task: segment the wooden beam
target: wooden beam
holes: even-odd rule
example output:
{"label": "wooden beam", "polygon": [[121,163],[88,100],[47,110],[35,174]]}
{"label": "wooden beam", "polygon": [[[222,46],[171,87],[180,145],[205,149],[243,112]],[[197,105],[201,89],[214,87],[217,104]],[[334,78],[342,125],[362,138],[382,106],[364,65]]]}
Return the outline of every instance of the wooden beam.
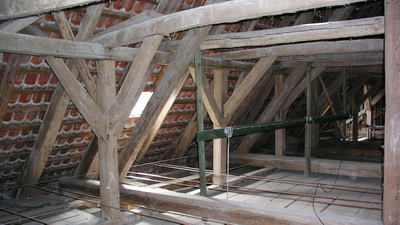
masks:
{"label": "wooden beam", "polygon": [[[153,72],[154,64],[150,63],[151,60],[163,36],[156,36],[158,35],[144,39],[146,40],[141,45],[141,51],[130,66],[125,78],[117,95],[110,104],[110,106],[107,110],[108,118],[108,126],[116,127],[115,133],[120,134],[127,119],[132,109],[136,103],[145,86],[148,79]],[[76,172],[76,175],[83,176],[84,174],[88,174],[87,178],[95,178],[98,167],[97,144],[95,143],[96,137],[94,137],[87,149]]]}
{"label": "wooden beam", "polygon": [[213,35],[208,36],[202,44],[201,49],[232,48],[250,46],[261,46],[281,44],[321,40],[328,40],[343,38],[367,36],[382,34],[384,33],[384,18],[383,17],[377,17],[362,19],[343,21],[335,22],[315,23],[288,27],[246,32],[232,33]]}
{"label": "wooden beam", "polygon": [[[330,109],[331,109],[333,115],[337,115],[337,113],[334,107],[333,102],[331,98],[331,95],[327,89],[324,81],[323,80],[321,75],[318,75],[319,80],[324,94],[327,101]],[[341,134],[341,137],[344,139],[346,139],[346,135],[344,133],[341,125],[339,121],[335,121],[336,125]]]}
{"label": "wooden beam", "polygon": [[[328,93],[329,93],[332,95],[342,88],[343,80],[343,76],[340,75],[335,78],[334,81],[331,82],[327,88]],[[323,104],[327,101],[326,96],[323,92],[318,98],[317,107],[317,109],[320,109],[319,115],[324,115],[323,111],[324,112],[325,112],[329,109],[327,108],[323,108]]]}
{"label": "wooden beam", "polygon": [[[11,96],[15,80],[15,75],[18,71],[21,58],[21,56],[16,54],[11,54],[4,73],[0,87],[0,94],[1,92],[0,101],[0,127],[1,127],[8,105],[9,100]],[[33,23],[41,17],[29,17],[27,18],[20,19],[13,21],[9,21],[5,22],[0,25],[0,31],[4,32],[8,32],[15,33],[19,31]]]}
{"label": "wooden beam", "polygon": [[232,116],[232,115],[237,109],[244,101],[248,101],[248,95],[252,92],[254,87],[259,81],[262,76],[271,76],[270,73],[266,74],[267,70],[270,68],[277,57],[271,56],[273,57],[265,57],[260,59],[255,66],[246,77],[243,81],[234,91],[231,97],[227,101],[224,105],[224,117],[228,118]]}
{"label": "wooden beam", "polygon": [[[156,34],[162,34],[166,35],[170,33],[186,30],[191,28],[223,23],[230,23],[253,18],[276,15],[323,7],[347,4],[358,2],[361,0],[318,0],[300,1],[295,4],[288,0],[278,2],[271,0],[239,0],[235,1],[231,1],[204,6],[178,12],[169,15],[163,16],[138,24],[133,25],[92,39],[92,41],[100,43],[107,47],[112,47],[128,45],[142,41],[144,37]],[[244,6],[248,10],[242,10]],[[195,20],[191,18],[196,18]]]}
{"label": "wooden beam", "polygon": [[20,64],[21,60],[21,56],[16,54],[11,54],[7,63],[7,65],[3,74],[2,81],[0,85],[0,94],[1,92],[0,101],[0,127],[2,127],[2,123],[4,118],[7,113],[7,109],[10,98],[11,97],[15,81],[15,77],[19,69]]}
{"label": "wooden beam", "polygon": [[163,79],[160,82],[142,114],[142,115],[146,115],[140,119],[129,139],[127,141],[119,157],[119,167],[120,181],[123,181],[132,164],[143,156],[147,150],[156,134],[180,90],[188,75],[187,68],[191,61],[201,42],[207,34],[210,28],[211,27],[205,27],[193,30],[192,30],[184,37],[182,45],[178,49],[177,53],[175,53],[174,58],[164,73]]}
{"label": "wooden beam", "polygon": [[[207,79],[203,73],[202,78],[202,87],[203,102],[212,121],[215,125],[220,127],[224,126],[224,123],[222,114],[221,110],[216,101],[213,94],[212,89]],[[195,72],[193,67],[189,67],[189,71],[194,82],[196,82],[195,76]]]}
{"label": "wooden beam", "polygon": [[317,155],[317,157],[321,156],[332,155],[342,155],[361,156],[379,157],[383,157],[383,151],[379,150],[371,149],[350,149],[336,148],[332,147],[328,148],[324,147],[326,148],[313,148],[312,153]]}
{"label": "wooden beam", "polygon": [[[227,166],[227,139],[214,139],[213,142],[213,184],[222,184],[225,182],[225,178],[224,174],[226,174]],[[214,70],[214,94],[216,101],[216,103],[220,110],[221,115],[219,116],[223,117],[223,106],[226,101],[228,97],[228,77],[226,71],[218,70]],[[214,129],[226,127],[225,120],[223,125],[221,127],[216,124],[212,125]]]}
{"label": "wooden beam", "polygon": [[324,61],[328,62],[343,61],[358,61],[362,60],[377,61],[382,61],[384,57],[384,56],[383,52],[368,52],[366,53],[359,53],[337,54],[322,54],[298,56],[288,56],[280,57],[276,60],[278,61],[285,62],[296,62],[300,61],[313,62],[318,61],[322,62]]}
{"label": "wooden beam", "polygon": [[[119,191],[118,168],[118,146],[117,141],[119,136],[115,126],[109,126],[108,116],[107,118],[101,122],[105,122],[105,139],[101,138],[98,138],[99,155],[100,188],[100,198],[101,213],[102,217],[111,220],[120,217],[120,196]],[[98,79],[97,84],[98,93],[96,101],[101,112],[106,116],[108,109],[116,94],[115,77],[115,61],[99,61],[97,64]]]}
{"label": "wooden beam", "polygon": [[[383,65],[383,59],[379,60],[376,60],[372,61],[368,60],[350,61],[345,60],[341,61],[333,61],[329,62],[325,61],[319,62],[311,62],[311,66],[314,67],[354,67],[378,65]],[[295,66],[297,62],[281,62],[280,66],[285,67],[293,67]]]}
{"label": "wooden beam", "polygon": [[[70,101],[69,97],[60,84],[58,84],[53,94],[48,108],[45,115],[31,153],[16,182],[22,186],[30,184],[34,184],[39,181],[41,175],[51,151],[53,145],[57,137],[58,131],[60,127],[66,110]],[[88,21],[84,24],[82,24],[75,39],[78,41],[83,41],[89,38],[92,32],[93,33],[96,26],[89,25],[92,23],[97,23],[100,16],[101,11],[100,9],[105,5],[101,5],[97,6],[92,6],[88,7],[87,12],[81,21]],[[78,72],[76,68],[72,66],[72,61],[66,62],[71,68],[73,74],[76,78],[78,76]],[[22,196],[29,193],[29,191],[25,189],[20,189],[18,195]]]}
{"label": "wooden beam", "polygon": [[0,2],[0,20],[4,20],[17,18],[35,15],[39,15],[45,13],[53,11],[57,11],[78,6],[82,6],[96,2],[100,2],[100,0],[51,0],[29,1],[20,1],[8,0],[4,0]]}
{"label": "wooden beam", "polygon": [[142,44],[139,52],[135,58],[117,95],[112,102],[107,114],[111,117],[110,120],[111,126],[117,126],[117,133],[121,132],[124,124],[129,115],[137,101],[140,95],[144,89],[151,73],[146,72],[150,69],[154,69],[149,67],[150,64],[158,47],[162,40],[163,36],[159,35],[155,35],[147,38],[145,40]]}
{"label": "wooden beam", "polygon": [[[126,185],[122,185],[120,189],[123,201],[138,205],[143,205],[147,207],[162,210],[170,210],[205,218],[210,218],[236,224],[273,225],[295,224],[304,225],[316,225],[321,224],[318,220],[313,212],[306,213],[302,212],[295,212],[289,209],[277,209],[277,207],[263,205],[261,208],[259,204],[237,202],[220,199],[209,198],[195,195],[191,195],[165,190],[131,186]],[[99,181],[80,181],[72,180],[62,180],[61,183],[62,188],[67,188],[77,190],[85,193],[98,194],[99,188]],[[336,216],[327,216],[325,215],[320,218],[327,224],[350,224],[348,225],[363,224],[375,225],[380,224],[379,220],[375,223],[368,220],[347,217],[335,215]],[[177,221],[177,223],[182,223],[182,221]]]}
{"label": "wooden beam", "polygon": [[56,58],[50,56],[45,58],[65,90],[68,94],[82,115],[88,123],[95,134],[100,138],[106,138],[104,132],[105,130],[104,115],[99,109],[96,104],[83,87],[79,82],[74,76],[62,59]]}
{"label": "wooden beam", "polygon": [[400,86],[400,79],[399,75],[400,67],[400,43],[398,38],[400,35],[400,13],[400,0],[385,0],[385,102],[385,124],[384,157],[385,161],[384,166],[384,178],[383,185],[384,189],[383,194],[383,212],[382,216],[384,224],[400,224],[400,213],[398,209],[400,196],[400,138],[399,136],[400,130],[399,126],[400,122],[399,112]]}
{"label": "wooden beam", "polygon": [[[257,120],[256,123],[267,123],[272,121],[276,114],[283,104],[287,98],[291,91],[299,82],[304,76],[306,69],[306,63],[300,63],[292,72],[286,80],[282,87],[282,91],[275,95],[274,97],[268,105],[268,106],[262,113]],[[263,135],[257,132],[257,134],[247,135],[239,146],[236,152],[244,153],[250,151],[253,146],[258,139]]]}
{"label": "wooden beam", "polygon": [[[360,162],[320,159],[312,158],[311,161],[311,172],[313,173],[338,174],[342,176],[363,177],[382,178],[383,171],[382,170],[382,163],[374,163]],[[230,159],[233,163],[244,165],[248,165],[260,167],[269,167],[273,166],[279,169],[291,170],[304,171],[304,157],[278,156],[262,154],[255,154],[247,153],[245,154],[231,154]]]}
{"label": "wooden beam", "polygon": [[[112,60],[124,62],[132,62],[139,52],[140,50],[136,48],[121,47],[112,49],[106,48],[101,44],[95,43],[84,42],[80,40],[71,41],[45,37],[39,37],[31,35],[9,33],[0,31],[0,51],[3,52],[15,53],[28,55],[47,56],[51,56],[65,58],[83,59],[102,60]],[[253,63],[234,61],[225,61],[225,60],[208,57],[203,57],[202,62],[206,68],[212,67],[219,68],[250,69],[255,65]],[[157,51],[152,62],[166,65],[171,63],[173,54],[165,52]],[[194,66],[193,60],[189,65]],[[76,38],[78,38],[79,32]]]}
{"label": "wooden beam", "polygon": [[379,93],[377,93],[373,99],[371,101],[371,105],[373,106],[377,104],[385,95],[386,89],[382,89]]}
{"label": "wooden beam", "polygon": [[[196,134],[197,128],[197,114],[194,114],[189,122],[186,126],[186,127],[176,140],[168,149],[164,154],[162,158],[162,160],[167,160],[172,159],[167,163],[172,164],[177,164],[179,163],[181,158],[185,156],[185,155],[188,150],[189,146],[194,140]],[[203,116],[205,117],[208,115],[206,109],[203,109]]]}
{"label": "wooden beam", "polygon": [[[285,144],[286,146],[286,129],[277,129],[279,130],[275,130],[275,155],[280,156],[284,156],[286,153]],[[282,91],[282,87],[284,82],[285,75],[283,74],[276,74],[274,78],[275,82],[275,94],[280,93],[278,92]],[[281,108],[277,113],[275,117],[275,121],[281,121],[285,120],[286,116],[284,113],[285,109],[284,111],[282,107]]]}
{"label": "wooden beam", "polygon": [[[73,60],[78,70],[81,78],[85,85],[86,89],[90,96],[94,99],[96,99],[96,84],[90,72],[85,60],[81,59],[75,59]],[[62,11],[57,13],[53,13],[53,16],[60,33],[64,39],[73,41],[75,38],[66,16],[65,12]]]}
{"label": "wooden beam", "polygon": [[333,53],[340,54],[348,53],[369,52],[378,52],[383,51],[383,39],[364,39],[363,40],[359,40],[331,41],[324,41],[307,43],[293,44],[252,49],[233,51],[222,53],[218,53],[207,56],[221,58],[225,60],[231,60],[254,59],[269,56],[283,56],[302,55],[325,54],[329,54]]}
{"label": "wooden beam", "polygon": [[[293,103],[306,89],[307,83],[306,78],[304,78],[291,92],[287,99],[286,100],[283,104],[283,109],[288,110],[289,108]],[[320,68],[320,72],[318,73],[312,73],[311,76],[311,80],[313,81],[327,68],[321,67]]]}
{"label": "wooden beam", "polygon": [[16,33],[20,31],[26,27],[30,25],[38,20],[44,16],[33,16],[31,17],[23,18],[15,20],[6,21],[0,25],[0,30],[4,32],[7,32]]}

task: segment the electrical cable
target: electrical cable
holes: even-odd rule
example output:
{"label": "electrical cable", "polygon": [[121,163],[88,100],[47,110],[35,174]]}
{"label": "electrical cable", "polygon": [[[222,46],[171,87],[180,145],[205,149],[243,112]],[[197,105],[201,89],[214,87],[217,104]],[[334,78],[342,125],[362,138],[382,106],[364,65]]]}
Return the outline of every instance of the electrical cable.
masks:
{"label": "electrical cable", "polygon": [[315,204],[315,195],[317,194],[318,186],[320,186],[322,190],[326,193],[330,193],[332,191],[336,184],[339,176],[342,163],[342,161],[341,159],[338,168],[337,174],[336,174],[334,182],[331,189],[329,190],[325,190],[323,186],[319,183],[316,185],[314,193],[311,198],[312,202],[312,205],[314,213],[322,225],[325,225],[316,211]]}

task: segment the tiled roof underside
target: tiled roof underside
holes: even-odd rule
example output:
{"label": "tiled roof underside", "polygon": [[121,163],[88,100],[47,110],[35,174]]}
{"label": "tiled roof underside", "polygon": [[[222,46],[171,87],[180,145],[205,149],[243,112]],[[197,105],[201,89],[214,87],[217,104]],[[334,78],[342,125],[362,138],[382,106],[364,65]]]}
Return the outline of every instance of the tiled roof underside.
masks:
{"label": "tiled roof underside", "polygon": [[[55,88],[59,83],[43,57],[22,55],[20,67],[16,75],[11,97],[8,104],[7,111],[0,129],[0,188],[12,187],[32,149],[44,116]],[[71,102],[66,111],[56,141],[53,146],[44,171],[41,177],[41,181],[55,180],[64,175],[73,175],[76,168],[89,142],[93,136],[91,129]],[[195,101],[195,86],[193,81],[189,76],[164,122],[143,160],[147,162],[159,160],[184,129],[193,116],[196,110]],[[112,26],[140,13],[147,10],[155,10],[158,2],[154,0],[119,0],[107,3],[96,30],[97,34]],[[253,30],[266,29],[293,25],[299,14],[292,14],[258,19]],[[51,14],[47,14],[33,25],[41,29],[50,38],[62,38]],[[79,28],[81,19],[85,12],[85,8],[78,8],[70,10],[66,10],[66,14],[75,36]],[[349,18],[358,18],[376,15],[367,15],[371,13],[380,14],[379,3],[358,7]],[[166,65],[156,65],[152,75],[146,85],[145,91],[154,91],[166,68]],[[129,118],[118,140],[120,150],[134,128],[139,118]],[[244,75],[249,71],[229,71],[229,95],[231,94],[239,77]],[[314,12],[314,22],[321,22],[326,21],[333,9],[322,9]],[[185,10],[204,4],[205,1],[183,0],[177,10]],[[225,25],[220,33],[240,32],[246,22]],[[117,84],[120,78],[125,74],[129,64],[122,62],[116,62]],[[3,74],[10,56],[8,53],[3,53],[1,58],[1,73]],[[164,41],[181,39],[186,32],[179,32],[168,35]],[[97,77],[95,61],[86,60],[95,81]],[[203,70],[211,83],[213,76],[213,70],[207,68]],[[210,120],[207,118],[207,127],[211,126]]]}

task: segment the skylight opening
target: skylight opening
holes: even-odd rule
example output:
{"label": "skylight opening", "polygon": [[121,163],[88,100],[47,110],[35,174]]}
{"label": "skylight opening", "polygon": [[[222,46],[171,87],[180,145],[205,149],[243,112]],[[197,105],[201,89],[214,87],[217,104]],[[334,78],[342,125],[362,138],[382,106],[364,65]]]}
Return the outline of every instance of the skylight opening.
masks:
{"label": "skylight opening", "polygon": [[153,92],[142,92],[136,104],[132,110],[129,117],[131,118],[134,117],[140,117],[147,104],[151,97],[152,96]]}

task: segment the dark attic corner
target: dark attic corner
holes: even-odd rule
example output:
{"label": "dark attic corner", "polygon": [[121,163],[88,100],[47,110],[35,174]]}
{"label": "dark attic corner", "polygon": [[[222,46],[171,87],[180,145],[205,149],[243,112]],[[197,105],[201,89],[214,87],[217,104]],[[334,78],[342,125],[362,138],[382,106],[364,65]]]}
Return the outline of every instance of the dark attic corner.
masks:
{"label": "dark attic corner", "polygon": [[400,45],[400,0],[305,0],[301,1],[245,0],[45,0],[19,1],[3,0],[0,6],[0,224],[246,224],[323,224],[400,225],[399,199],[400,195],[399,97]]}

